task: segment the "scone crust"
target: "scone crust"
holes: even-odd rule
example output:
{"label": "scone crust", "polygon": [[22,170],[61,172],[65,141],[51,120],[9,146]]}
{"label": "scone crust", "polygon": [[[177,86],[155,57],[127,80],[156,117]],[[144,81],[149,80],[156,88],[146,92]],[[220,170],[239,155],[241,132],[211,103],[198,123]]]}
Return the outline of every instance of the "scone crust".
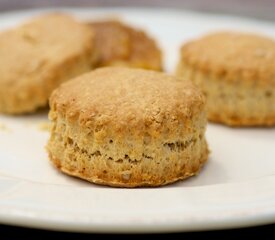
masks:
{"label": "scone crust", "polygon": [[[137,133],[144,134],[144,125],[148,126],[146,131],[154,131],[158,130],[162,127],[167,127],[177,131],[178,121],[186,121],[191,119],[195,115],[200,114],[205,104],[205,99],[201,92],[189,81],[183,82],[175,77],[152,71],[137,69],[131,69],[120,67],[103,67],[82,75],[67,83],[61,85],[57,90],[53,92],[50,98],[50,107],[71,121],[78,121],[80,125],[83,125],[97,128],[101,126],[111,129],[119,134],[125,134],[124,128],[128,126],[135,129]],[[165,126],[161,125],[168,116],[170,116]]]}
{"label": "scone crust", "polygon": [[116,20],[105,20],[101,21],[97,21],[89,23],[95,33],[95,43],[97,54],[97,67],[112,66],[125,66],[130,67],[147,69],[160,71],[162,68],[162,53],[155,40],[143,31],[136,29]]}
{"label": "scone crust", "polygon": [[184,79],[192,80],[203,92],[207,97],[207,105],[208,119],[213,122],[222,123],[231,126],[275,126],[275,42],[271,39],[251,34],[245,34],[229,32],[222,32],[208,35],[192,42],[185,44],[181,49],[181,58],[177,66],[176,75]]}
{"label": "scone crust", "polygon": [[196,174],[208,157],[208,149],[204,134],[206,125],[205,102],[203,95],[193,84],[157,72],[116,67],[108,67],[93,71],[64,84],[54,91],[50,99],[50,111],[49,116],[53,123],[51,137],[47,147],[51,161],[64,172],[100,184],[124,187],[149,186],[157,186],[167,184]]}
{"label": "scone crust", "polygon": [[190,66],[205,73],[213,74],[219,77],[223,77],[224,80],[236,83],[240,81],[249,84],[253,83],[265,85],[275,84],[275,42],[273,39],[254,34],[241,33],[237,32],[219,32],[215,33],[209,34],[197,40],[192,41],[184,45],[181,49],[181,61]]}
{"label": "scone crust", "polygon": [[26,23],[13,29],[0,33],[0,72],[1,76],[0,83],[0,111],[5,113],[16,114],[26,113],[35,111],[37,108],[45,106],[52,91],[61,83],[71,78],[90,70],[94,63],[94,50],[93,41],[94,35],[90,28],[83,24],[79,23],[73,18],[65,14],[57,13],[53,13],[37,17]]}

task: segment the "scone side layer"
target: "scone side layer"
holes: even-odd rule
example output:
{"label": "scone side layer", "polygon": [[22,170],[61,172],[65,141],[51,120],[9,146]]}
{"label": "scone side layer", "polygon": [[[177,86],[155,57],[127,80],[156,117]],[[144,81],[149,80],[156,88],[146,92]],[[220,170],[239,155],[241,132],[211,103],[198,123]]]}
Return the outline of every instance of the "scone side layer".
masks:
{"label": "scone side layer", "polygon": [[213,122],[224,123],[231,126],[273,126],[275,123],[275,88],[272,84],[266,85],[256,80],[254,81],[247,82],[239,80],[238,82],[227,81],[221,76],[202,71],[194,67],[183,61],[178,64],[176,75],[184,80],[185,79],[190,79],[199,87],[206,96],[207,100],[206,102],[208,115],[208,119]]}
{"label": "scone side layer", "polygon": [[126,187],[147,186],[155,186],[167,184],[196,174],[207,159],[208,153],[207,145],[204,137],[205,125],[205,115],[201,115],[199,119],[195,120],[194,125],[189,125],[185,127],[192,129],[193,134],[185,137],[172,139],[172,137],[168,140],[164,137],[152,140],[152,136],[146,135],[142,138],[139,136],[134,137],[130,135],[122,139],[115,136],[108,136],[102,137],[91,131],[82,129],[78,126],[65,121],[61,116],[53,121],[51,136],[47,147],[50,158],[56,167],[60,168],[64,172],[74,176],[77,176],[92,182],[107,185]]}

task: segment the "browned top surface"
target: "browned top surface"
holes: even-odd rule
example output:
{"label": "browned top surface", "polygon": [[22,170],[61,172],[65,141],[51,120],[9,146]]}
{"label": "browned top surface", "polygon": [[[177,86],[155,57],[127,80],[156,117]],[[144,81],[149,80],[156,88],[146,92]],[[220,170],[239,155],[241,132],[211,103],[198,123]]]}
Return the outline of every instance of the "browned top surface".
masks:
{"label": "browned top surface", "polygon": [[90,72],[62,85],[53,93],[50,99],[50,103],[52,111],[56,111],[74,121],[78,120],[83,125],[89,124],[99,126],[110,126],[116,129],[122,129],[128,125],[138,128],[146,126],[153,126],[156,130],[164,123],[172,128],[184,122],[192,121],[193,118],[203,110],[204,104],[204,98],[202,94],[191,82],[179,80],[175,77],[153,71],[116,67],[106,67]]}
{"label": "browned top surface", "polygon": [[120,22],[116,21],[108,20],[110,21],[101,21],[89,23],[91,27],[92,26],[95,32],[95,43],[97,51],[98,57],[98,66],[119,65],[127,65],[135,67],[139,67],[147,69],[159,70],[162,68],[161,57],[161,53],[154,40],[148,36],[145,32],[132,28]]}
{"label": "browned top surface", "polygon": [[259,35],[234,32],[217,32],[219,33],[210,34],[188,43],[182,47],[181,52],[183,61],[203,71],[220,75],[228,76],[231,80],[237,77],[248,80],[256,80],[267,82],[275,82],[275,41],[269,38]]}
{"label": "browned top surface", "polygon": [[0,33],[0,84],[14,84],[19,85],[37,82],[44,80],[46,75],[51,74],[49,71],[60,64],[66,61],[71,61],[74,57],[82,54],[86,54],[87,49],[91,49],[91,42],[93,39],[93,33],[88,27],[75,21],[72,17],[62,14],[48,14],[32,19],[31,21],[13,29]]}

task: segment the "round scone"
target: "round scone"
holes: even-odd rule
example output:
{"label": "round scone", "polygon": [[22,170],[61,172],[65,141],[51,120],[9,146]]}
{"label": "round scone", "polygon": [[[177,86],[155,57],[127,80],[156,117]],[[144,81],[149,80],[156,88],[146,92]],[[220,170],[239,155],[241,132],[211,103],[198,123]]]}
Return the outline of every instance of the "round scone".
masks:
{"label": "round scone", "polygon": [[35,18],[29,22],[16,28],[0,33],[0,112],[15,114],[31,112],[46,105],[51,92],[61,83],[71,78],[90,70],[92,66],[94,55],[93,51],[94,47],[91,43],[93,40],[93,34],[90,28],[83,24],[79,23],[69,16],[55,13],[57,14],[50,14]]}
{"label": "round scone", "polygon": [[91,26],[95,33],[95,43],[97,54],[97,67],[108,66],[124,66],[148,69],[162,71],[162,59],[161,52],[157,45],[155,41],[144,32],[133,28],[126,25],[121,22],[113,20],[108,20],[104,21],[98,21],[89,23],[89,26]]}
{"label": "round scone", "polygon": [[186,44],[181,48],[181,58],[177,70],[177,76],[180,77],[193,80],[202,90],[207,97],[207,103],[208,119],[212,121],[234,126],[271,126],[275,124],[275,41],[266,37],[256,35],[233,32],[222,32],[211,34]]}
{"label": "round scone", "polygon": [[149,186],[158,186],[174,182],[196,174],[209,155],[205,138],[206,119],[204,95],[191,83],[185,82],[164,74],[152,71],[115,67],[106,67],[90,72],[62,85],[54,91],[50,98],[50,110],[49,117],[52,122],[51,135],[47,147],[49,157],[56,167],[68,174],[82,178],[95,183],[113,186],[126,187]]}

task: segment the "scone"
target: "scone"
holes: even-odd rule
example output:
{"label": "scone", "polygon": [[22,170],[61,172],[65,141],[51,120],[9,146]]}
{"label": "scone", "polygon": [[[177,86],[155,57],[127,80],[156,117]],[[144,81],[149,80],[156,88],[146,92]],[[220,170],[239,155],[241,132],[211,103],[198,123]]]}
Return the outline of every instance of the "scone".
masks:
{"label": "scone", "polygon": [[108,20],[110,21],[102,21],[92,22],[89,24],[95,32],[95,44],[97,52],[97,67],[108,66],[112,66],[116,65],[140,68],[155,70],[162,70],[162,59],[161,52],[157,45],[155,41],[151,38],[144,32],[130,27],[118,21]]}
{"label": "scone", "polygon": [[117,67],[107,67],[92,71],[62,85],[54,91],[50,98],[50,110],[49,117],[52,122],[51,135],[47,147],[49,157],[55,166],[67,174],[79,177],[98,184],[123,187],[152,186],[159,186],[174,182],[191,176],[197,173],[208,157],[208,151],[205,136],[206,120],[204,95],[190,82],[185,82],[164,74],[152,71]]}
{"label": "scone", "polygon": [[266,37],[251,34],[247,34],[235,32],[222,32],[211,34],[186,44],[181,48],[181,58],[177,70],[177,76],[180,77],[193,80],[202,90],[207,97],[207,105],[208,117],[210,121],[217,122],[232,126],[271,126],[275,124],[275,41]]}
{"label": "scone", "polygon": [[52,91],[61,83],[71,78],[90,70],[93,64],[94,56],[93,36],[91,29],[84,24],[79,23],[71,17],[63,14],[49,14],[38,17],[25,24],[13,29],[0,33],[0,112],[15,114],[34,112],[37,108],[45,106]]}

